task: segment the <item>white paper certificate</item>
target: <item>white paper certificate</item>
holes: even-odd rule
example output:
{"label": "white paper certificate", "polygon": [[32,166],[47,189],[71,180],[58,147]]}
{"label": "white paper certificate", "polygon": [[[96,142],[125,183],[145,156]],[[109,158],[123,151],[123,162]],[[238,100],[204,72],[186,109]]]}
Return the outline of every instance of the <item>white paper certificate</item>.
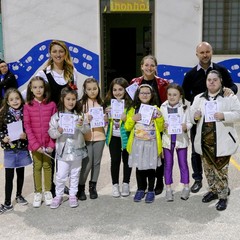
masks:
{"label": "white paper certificate", "polygon": [[182,128],[180,115],[177,113],[170,113],[172,114],[168,114],[168,134],[181,134],[182,132]]}
{"label": "white paper certificate", "polygon": [[75,126],[76,122],[75,124],[74,115],[72,114],[65,113],[61,113],[59,114],[60,118],[60,125],[63,129],[63,134],[74,134]]}
{"label": "white paper certificate", "polygon": [[11,142],[16,140],[20,139],[20,136],[23,132],[23,125],[21,119],[20,121],[14,122],[7,124],[8,134],[9,137]]}
{"label": "white paper certificate", "polygon": [[89,108],[89,113],[92,117],[92,119],[90,123],[91,128],[104,127],[105,125],[104,119],[103,108],[101,107],[96,107],[92,108]]}
{"label": "white paper certificate", "polygon": [[114,119],[121,119],[121,116],[124,111],[124,100],[111,99],[111,118]]}
{"label": "white paper certificate", "polygon": [[138,88],[139,85],[136,83],[131,84],[128,88],[127,86],[126,90],[127,94],[128,93],[132,100],[134,99],[134,97],[135,93]]}
{"label": "white paper certificate", "polygon": [[155,107],[147,104],[141,104],[140,107],[139,112],[141,115],[141,120],[137,121],[140,123],[144,124],[149,125],[151,121],[153,113],[155,109]]}
{"label": "white paper certificate", "polygon": [[218,106],[216,101],[207,101],[205,104],[205,122],[216,122],[216,119],[214,118],[214,114],[217,112]]}

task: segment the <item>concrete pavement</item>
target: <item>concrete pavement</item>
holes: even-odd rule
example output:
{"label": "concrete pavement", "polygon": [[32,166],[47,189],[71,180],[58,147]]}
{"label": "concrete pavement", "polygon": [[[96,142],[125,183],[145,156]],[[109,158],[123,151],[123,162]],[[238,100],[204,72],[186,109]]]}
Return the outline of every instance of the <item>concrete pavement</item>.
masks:
{"label": "concrete pavement", "polygon": [[[102,239],[125,240],[146,239],[153,240],[157,239],[166,240],[188,240],[193,239],[198,240],[202,239],[209,240],[226,240],[224,239],[236,240],[240,239],[238,233],[240,226],[240,206],[239,202],[240,190],[240,153],[235,154],[231,160],[229,171],[229,184],[231,191],[227,210],[222,212],[216,211],[215,206],[216,201],[209,203],[201,203],[202,196],[206,191],[206,181],[200,192],[196,194],[191,194],[190,198],[186,201],[180,200],[180,192],[182,187],[179,183],[179,173],[177,163],[175,163],[174,170],[174,202],[165,202],[165,192],[158,196],[153,204],[147,204],[143,201],[139,203],[133,203],[133,196],[136,190],[135,171],[133,169],[131,180],[131,196],[124,198],[114,199],[111,195],[110,159],[107,147],[105,147],[99,181],[97,186],[99,198],[95,200],[88,199],[79,203],[79,208],[71,209],[68,205],[68,201],[66,201],[57,209],[51,209],[43,204],[40,208],[37,209],[32,207],[33,195],[33,189],[32,166],[27,167],[23,194],[30,203],[26,206],[20,206],[14,202],[14,211],[0,215],[0,240],[15,240],[22,239],[26,240],[35,239],[39,240],[46,239],[56,240],[63,239],[83,239],[104,240]],[[0,167],[0,202],[3,203],[4,199],[4,169]],[[240,134],[240,125],[235,125],[239,132]],[[1,156],[0,164],[2,164],[2,149]],[[12,195],[15,197],[15,187]],[[191,166],[189,161],[190,173],[191,171]]]}

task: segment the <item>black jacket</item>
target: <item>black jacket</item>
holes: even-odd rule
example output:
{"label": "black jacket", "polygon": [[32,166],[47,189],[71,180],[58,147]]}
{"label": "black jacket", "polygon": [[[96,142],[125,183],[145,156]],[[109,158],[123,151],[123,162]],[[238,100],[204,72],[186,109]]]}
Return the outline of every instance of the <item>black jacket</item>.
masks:
{"label": "black jacket", "polygon": [[188,72],[186,74],[184,78],[182,86],[185,94],[185,98],[192,103],[195,96],[207,90],[206,83],[206,78],[208,73],[212,70],[216,70],[220,72],[222,76],[223,82],[223,86],[229,88],[236,94],[238,90],[238,87],[234,84],[230,74],[226,68],[217,64],[213,63],[213,67],[209,67],[209,68],[206,72],[202,69],[201,69],[197,71],[197,65]]}

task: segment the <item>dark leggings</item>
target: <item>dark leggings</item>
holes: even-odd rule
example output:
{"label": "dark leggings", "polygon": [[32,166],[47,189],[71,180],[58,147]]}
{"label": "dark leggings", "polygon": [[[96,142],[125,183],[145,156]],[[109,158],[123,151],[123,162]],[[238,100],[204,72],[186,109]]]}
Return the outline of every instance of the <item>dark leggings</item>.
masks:
{"label": "dark leggings", "polygon": [[148,191],[152,191],[154,190],[155,178],[156,170],[152,169],[144,170],[139,170],[137,167],[136,172],[137,184],[138,190],[145,190],[147,187],[147,179],[148,181]]}
{"label": "dark leggings", "polygon": [[[5,205],[11,205],[11,199],[13,187],[14,172],[14,168],[5,168]],[[16,168],[17,178],[17,189],[16,196],[20,196],[22,194],[22,190],[24,181],[24,167],[20,167],[22,168]]]}
{"label": "dark leggings", "polygon": [[119,176],[121,160],[122,158],[123,164],[123,182],[125,183],[129,183],[131,174],[131,169],[128,165],[128,153],[125,148],[123,151],[121,148],[121,138],[119,137],[112,136],[111,141],[109,145],[109,149],[111,158],[111,170],[112,184],[119,184]]}

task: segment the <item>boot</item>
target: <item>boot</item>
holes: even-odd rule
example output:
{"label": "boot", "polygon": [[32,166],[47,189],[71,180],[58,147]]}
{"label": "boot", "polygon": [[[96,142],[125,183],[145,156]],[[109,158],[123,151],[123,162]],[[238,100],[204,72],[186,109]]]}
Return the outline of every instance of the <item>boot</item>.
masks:
{"label": "boot", "polygon": [[77,198],[82,201],[86,200],[87,198],[85,192],[85,184],[83,185],[78,185],[78,189]]}
{"label": "boot", "polygon": [[90,199],[94,199],[98,198],[98,195],[96,189],[96,184],[98,183],[90,181],[89,182],[89,187]]}

